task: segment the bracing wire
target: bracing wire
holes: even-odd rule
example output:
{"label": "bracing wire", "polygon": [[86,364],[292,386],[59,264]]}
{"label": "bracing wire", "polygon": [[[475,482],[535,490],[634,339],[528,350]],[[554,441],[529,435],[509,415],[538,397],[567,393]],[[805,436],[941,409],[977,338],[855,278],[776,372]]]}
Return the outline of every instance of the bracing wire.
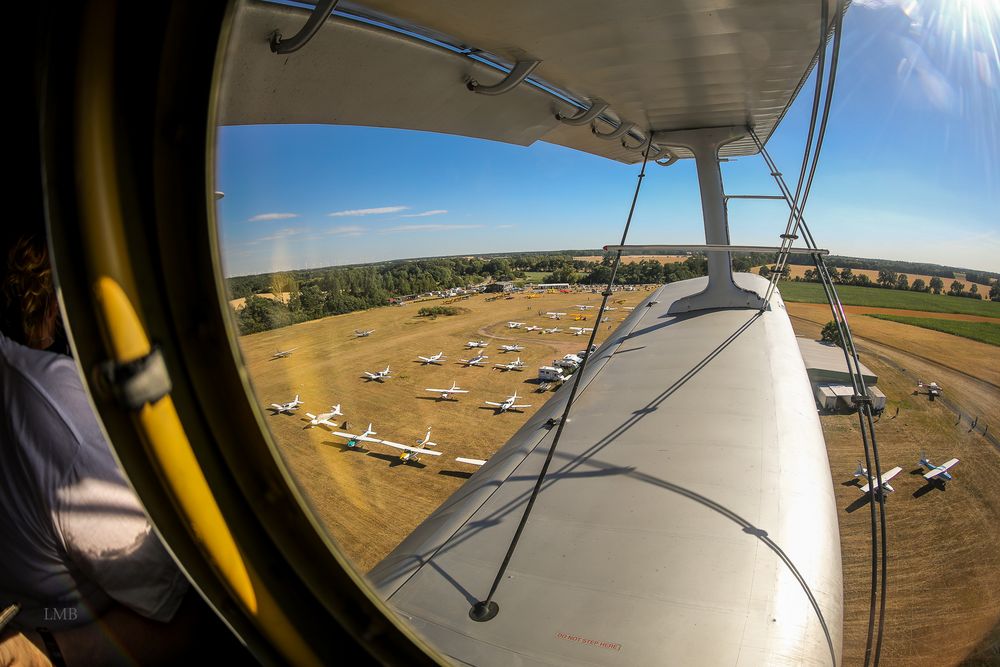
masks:
{"label": "bracing wire", "polygon": [[[836,325],[844,342],[843,350],[855,393],[866,464],[866,475],[870,490],[874,489],[873,480],[881,480],[880,464],[871,411],[871,403],[860,368],[860,363],[843,307],[822,256],[813,253],[813,259],[820,276]],[[884,634],[884,622],[887,574],[886,525],[885,508],[883,502],[878,502],[878,520],[875,513],[876,497],[874,493],[870,509],[872,547],[871,552],[871,586],[868,633],[866,642],[865,665],[871,662],[876,613],[876,589],[880,590],[880,604],[878,608],[878,629],[874,650],[874,666],[879,664],[882,639]],[[752,129],[750,133],[789,206],[793,205],[790,191],[780,175],[773,160],[765,149],[756,133]],[[805,220],[798,211],[804,238],[809,249],[818,247]],[[881,543],[881,568],[879,568],[878,548]],[[880,526],[880,532],[876,527],[877,522]],[[875,475],[871,475],[874,467]],[[879,584],[879,570],[881,575]]]}
{"label": "bracing wire", "polygon": [[[781,242],[781,252],[778,257],[779,262],[786,246],[790,246],[793,239],[792,228],[800,214],[800,198],[812,149],[817,117],[819,116],[819,110],[825,67],[827,27],[828,23],[828,7],[827,0],[820,0],[821,10],[820,32],[815,71],[816,77],[808,131],[798,178],[792,205]],[[762,309],[766,307],[773,293],[777,280],[776,276],[772,274],[762,305]],[[781,267],[777,267],[776,275],[780,275]]]}
{"label": "bracing wire", "polygon": [[[574,380],[561,418],[546,457],[513,537],[486,598],[475,603],[470,610],[469,615],[474,621],[488,621],[498,614],[499,607],[493,598],[508,566],[538,494],[566,424],[586,367],[593,354],[594,342],[617,276],[623,250],[617,249],[607,288],[602,294],[602,300],[588,341],[587,352],[575,374]],[[642,166],[639,174],[619,246],[624,246],[626,241],[645,174],[654,134],[651,130],[643,156]]]}

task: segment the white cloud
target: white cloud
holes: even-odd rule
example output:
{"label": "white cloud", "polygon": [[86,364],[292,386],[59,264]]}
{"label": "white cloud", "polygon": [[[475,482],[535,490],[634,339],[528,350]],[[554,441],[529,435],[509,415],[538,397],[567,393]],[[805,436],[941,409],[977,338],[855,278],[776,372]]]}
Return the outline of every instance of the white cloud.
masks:
{"label": "white cloud", "polygon": [[447,231],[473,229],[479,229],[486,226],[481,224],[460,225],[438,224],[410,224],[408,225],[401,225],[384,229],[380,233],[427,231],[433,232],[440,231]]}
{"label": "white cloud", "polygon": [[256,215],[248,219],[248,222],[269,221],[293,218],[299,217],[298,214],[292,213],[265,213],[263,214]]}
{"label": "white cloud", "polygon": [[329,217],[348,217],[374,215],[394,213],[408,209],[410,207],[402,206],[390,206],[388,207],[382,207],[362,209],[354,209],[335,212],[328,214]]}
{"label": "white cloud", "polygon": [[399,216],[405,218],[410,218],[425,217],[443,214],[447,214],[449,212],[447,210],[439,209],[422,212],[417,214],[410,214]]}
{"label": "white cloud", "polygon": [[247,244],[257,244],[263,242],[271,242],[283,240],[289,237],[302,233],[305,229],[301,228],[283,228],[270,235],[251,240]]}
{"label": "white cloud", "polygon": [[354,236],[358,236],[364,233],[365,229],[364,227],[356,225],[344,225],[331,228],[325,231],[325,235]]}
{"label": "white cloud", "polygon": [[506,229],[513,228],[516,226],[512,224],[500,224],[502,225],[498,225],[494,228],[499,229]]}

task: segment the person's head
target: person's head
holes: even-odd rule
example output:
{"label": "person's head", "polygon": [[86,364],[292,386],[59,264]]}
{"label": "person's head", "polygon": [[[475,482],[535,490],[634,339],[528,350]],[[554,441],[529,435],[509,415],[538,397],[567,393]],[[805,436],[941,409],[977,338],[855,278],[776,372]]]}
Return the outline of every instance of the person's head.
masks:
{"label": "person's head", "polygon": [[58,331],[59,313],[45,239],[35,235],[24,235],[11,247],[7,260],[6,270],[0,289],[3,308],[3,331],[13,339],[34,349],[46,349],[51,346]]}

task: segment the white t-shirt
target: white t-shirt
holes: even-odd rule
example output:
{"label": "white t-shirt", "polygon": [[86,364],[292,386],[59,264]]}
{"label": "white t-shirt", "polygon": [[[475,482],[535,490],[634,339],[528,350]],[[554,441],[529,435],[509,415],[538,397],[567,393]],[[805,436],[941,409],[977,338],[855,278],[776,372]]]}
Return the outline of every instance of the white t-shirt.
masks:
{"label": "white t-shirt", "polygon": [[189,585],[154,533],[143,510],[113,458],[89,404],[71,358],[25,347],[0,334],[0,493],[0,609],[15,601],[23,606],[13,625],[21,628],[74,626],[91,620],[111,605],[113,599],[149,619],[168,622],[177,610]]}

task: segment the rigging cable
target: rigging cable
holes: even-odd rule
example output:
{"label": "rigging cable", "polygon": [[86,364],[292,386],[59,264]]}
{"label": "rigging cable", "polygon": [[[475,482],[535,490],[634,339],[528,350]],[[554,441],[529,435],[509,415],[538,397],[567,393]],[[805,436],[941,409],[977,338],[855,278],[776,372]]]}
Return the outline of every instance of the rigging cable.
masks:
{"label": "rigging cable", "polygon": [[[807,170],[812,149],[813,141],[819,109],[825,66],[827,29],[829,14],[827,0],[820,0],[821,12],[819,45],[817,51],[816,78],[808,131],[792,206],[786,225],[785,232],[781,237],[781,244],[782,250],[794,240],[791,230],[800,210],[800,197]],[[772,274],[761,308],[762,310],[767,306],[773,293],[777,280]],[[780,261],[781,254],[777,257]]]}
{"label": "rigging cable", "polygon": [[[613,287],[620,264],[623,250],[619,248],[616,253],[607,288],[602,294],[602,301],[589,338],[587,350],[575,375],[571,390],[556,431],[546,457],[513,537],[486,598],[473,604],[468,615],[472,620],[482,622],[488,621],[495,617],[499,611],[499,605],[492,599],[508,566],[543,482],[547,471],[566,424],[587,364],[593,354],[595,339]],[[643,181],[653,140],[654,133],[650,130],[642,164],[619,246],[625,245],[639,194]]]}
{"label": "rigging cable", "polygon": [[[839,333],[844,344],[843,349],[845,360],[859,405],[859,421],[866,463],[866,476],[870,489],[874,490],[873,479],[882,479],[869,397],[860,368],[860,363],[843,307],[823,258],[817,254],[812,254]],[[871,553],[871,573],[869,621],[865,665],[870,663],[876,611],[876,590],[878,586],[878,546],[874,495],[870,510],[872,548]],[[878,632],[875,650],[875,666],[879,663],[884,624],[884,610],[886,591],[887,552],[886,547],[886,521],[884,504],[880,502],[878,522],[881,527],[881,604],[878,611]],[[778,172],[775,164],[752,128],[750,133],[767,165],[773,174],[789,206],[792,206],[791,193]],[[808,247],[817,248],[815,241],[804,219],[800,216],[804,239]],[[876,474],[874,478],[871,469],[874,456]],[[869,433],[871,440],[871,451],[868,442]]]}

